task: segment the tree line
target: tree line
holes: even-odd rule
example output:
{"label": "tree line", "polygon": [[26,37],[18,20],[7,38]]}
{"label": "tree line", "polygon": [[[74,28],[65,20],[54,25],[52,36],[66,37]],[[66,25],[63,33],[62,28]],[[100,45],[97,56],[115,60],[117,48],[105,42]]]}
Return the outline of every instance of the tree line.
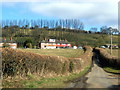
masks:
{"label": "tree line", "polygon": [[84,29],[84,25],[83,22],[79,21],[81,20],[75,19],[66,19],[52,20],[45,20],[41,19],[35,20],[30,20],[25,19],[21,20],[3,20],[2,23],[2,28],[7,28],[12,26],[17,27],[24,29],[31,28],[29,29],[44,28],[55,28],[59,27],[63,28],[72,29],[83,30]]}
{"label": "tree line", "polygon": [[[79,21],[81,20],[75,19],[65,19],[53,20],[49,20],[39,19],[35,20],[31,19],[31,20],[24,19],[22,20],[2,20],[2,28],[4,29],[8,28],[12,28],[27,29],[35,29],[42,28],[55,30],[62,29],[71,29],[71,31],[72,31],[76,30],[74,31],[80,30],[81,32],[88,33],[84,30],[84,26],[83,22]],[[112,27],[102,26],[101,25],[100,31],[97,30],[99,29],[95,27],[91,27],[89,31],[87,32],[89,33],[93,33],[91,32],[102,34],[100,33],[105,34],[109,34],[111,33],[110,28]],[[119,29],[112,29],[112,33],[120,33],[118,30]]]}

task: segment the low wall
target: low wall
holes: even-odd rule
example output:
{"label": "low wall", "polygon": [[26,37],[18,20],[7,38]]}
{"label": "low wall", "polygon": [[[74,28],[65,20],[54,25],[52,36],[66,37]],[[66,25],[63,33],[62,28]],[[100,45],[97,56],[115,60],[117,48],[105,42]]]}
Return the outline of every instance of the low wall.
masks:
{"label": "low wall", "polygon": [[2,67],[3,75],[4,77],[20,75],[21,76],[25,76],[29,74],[36,74],[40,76],[50,76],[59,75],[68,74],[72,72],[79,72],[86,67],[86,66],[91,64],[92,60],[92,48],[86,46],[84,49],[85,49],[85,53],[79,58],[67,58],[60,56],[55,56],[41,55],[29,52],[27,52],[19,50],[15,50],[10,48],[6,48],[2,49]]}
{"label": "low wall", "polygon": [[116,68],[120,69],[120,58],[119,57],[111,56],[105,49],[101,48],[95,48],[95,50],[99,56],[100,58],[100,62],[102,65],[103,66],[107,66]]}

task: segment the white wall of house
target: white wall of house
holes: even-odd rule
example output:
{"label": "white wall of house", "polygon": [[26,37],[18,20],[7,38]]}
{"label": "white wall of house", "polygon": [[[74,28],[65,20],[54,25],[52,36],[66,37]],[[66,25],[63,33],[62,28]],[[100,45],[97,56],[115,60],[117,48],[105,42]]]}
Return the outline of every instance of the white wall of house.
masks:
{"label": "white wall of house", "polygon": [[41,43],[41,49],[56,49],[56,44],[54,43]]}
{"label": "white wall of house", "polygon": [[17,43],[9,43],[10,47],[11,48],[16,49],[17,47]]}
{"label": "white wall of house", "polygon": [[[8,43],[10,46],[10,48],[16,49],[17,47],[17,43]],[[0,44],[1,49],[4,43],[0,43]]]}
{"label": "white wall of house", "polygon": [[56,49],[56,46],[47,46],[43,49]]}
{"label": "white wall of house", "polygon": [[0,43],[0,47],[4,46],[3,45],[3,43]]}
{"label": "white wall of house", "polygon": [[58,45],[62,45],[64,47],[69,46],[67,47],[71,47],[71,44],[58,44],[57,42],[57,44],[53,42],[54,43],[40,43],[41,45],[40,44],[42,50],[43,49],[55,49],[60,47],[62,47]]}

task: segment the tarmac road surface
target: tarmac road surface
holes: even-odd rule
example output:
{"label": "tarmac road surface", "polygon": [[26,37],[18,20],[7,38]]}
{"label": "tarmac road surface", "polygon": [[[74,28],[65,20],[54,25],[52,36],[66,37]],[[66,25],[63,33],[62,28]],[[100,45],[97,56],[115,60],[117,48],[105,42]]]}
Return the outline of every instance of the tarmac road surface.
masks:
{"label": "tarmac road surface", "polygon": [[94,65],[94,66],[91,71],[92,72],[90,72],[85,76],[89,79],[86,80],[86,88],[110,88],[114,86],[118,86],[118,76],[116,75],[111,74],[106,72],[100,67],[95,64]]}
{"label": "tarmac road surface", "polygon": [[105,72],[99,65],[98,62],[99,64],[99,59],[95,56],[93,56],[93,66],[90,72],[83,77],[86,79],[82,79],[85,81],[79,81],[78,79],[78,82],[72,83],[70,84],[69,88],[117,88],[115,87],[119,88],[118,87],[120,88],[120,85],[118,85],[118,82],[120,82],[120,76],[118,75],[113,74]]}

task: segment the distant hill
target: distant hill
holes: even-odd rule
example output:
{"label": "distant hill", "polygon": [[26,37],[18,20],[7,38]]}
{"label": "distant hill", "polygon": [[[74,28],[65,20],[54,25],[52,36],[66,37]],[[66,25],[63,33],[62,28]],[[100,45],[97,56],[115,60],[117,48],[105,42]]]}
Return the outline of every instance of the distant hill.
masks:
{"label": "distant hill", "polygon": [[[36,45],[41,41],[45,39],[49,39],[52,38],[60,40],[66,40],[72,44],[72,45],[76,45],[81,46],[83,45],[98,46],[106,44],[109,44],[110,42],[110,35],[106,34],[97,33],[93,33],[82,30],[78,30],[64,29],[48,29],[44,28],[32,29],[21,29],[17,28],[15,29],[5,28],[7,29],[2,29],[2,36],[7,38],[8,40],[11,37],[13,37],[13,41],[14,39],[18,44],[19,47],[23,47],[25,42],[28,41],[34,46]],[[113,35],[113,44],[118,44],[118,35]]]}

